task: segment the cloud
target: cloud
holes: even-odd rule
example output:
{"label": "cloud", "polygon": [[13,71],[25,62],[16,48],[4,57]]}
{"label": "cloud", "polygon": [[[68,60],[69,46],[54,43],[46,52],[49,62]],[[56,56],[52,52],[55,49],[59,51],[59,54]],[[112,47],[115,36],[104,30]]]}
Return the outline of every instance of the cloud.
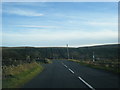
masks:
{"label": "cloud", "polygon": [[34,10],[29,10],[18,8],[14,8],[8,9],[8,8],[2,11],[9,14],[13,14],[23,16],[44,16],[44,14],[38,12],[32,11]]}
{"label": "cloud", "polygon": [[75,45],[70,46],[72,45],[69,46],[71,47],[82,47],[95,46],[108,44],[118,44],[118,42],[113,42],[115,43],[104,43],[100,44],[102,43],[91,44],[87,44]]}
{"label": "cloud", "polygon": [[33,30],[32,32],[26,33],[10,33],[4,32],[3,35],[3,45],[12,45],[12,46],[16,45],[20,46],[18,45],[30,45],[37,46],[41,45],[45,46],[46,45],[51,46],[49,45],[54,45],[56,44],[57,46],[62,45],[66,45],[64,44],[68,43],[74,46],[79,45],[83,45],[87,44],[87,45],[91,44],[95,44],[99,43],[103,44],[104,43],[110,43],[117,42],[118,38],[118,33],[117,31],[109,30],[105,30],[89,32],[85,31],[58,31],[54,32],[50,31],[49,32],[47,31],[43,32],[38,30],[39,31],[35,31]]}
{"label": "cloud", "polygon": [[117,26],[119,24],[116,22],[117,23],[113,22],[87,22],[87,24],[94,26]]}
{"label": "cloud", "polygon": [[57,27],[55,26],[46,26],[34,25],[18,25],[16,26],[20,27],[33,28],[46,28]]}
{"label": "cloud", "polygon": [[13,34],[15,33],[10,34],[8,33],[3,34],[5,35],[3,36],[9,40],[10,39],[16,39],[16,41],[18,37],[18,39],[20,38],[24,38],[24,40],[29,41],[27,40],[33,41],[31,40],[35,41],[34,40],[38,41],[43,40],[49,40],[47,41],[52,40],[84,40],[88,39],[89,41],[89,39],[94,40],[99,40],[112,39],[110,38],[115,39],[119,38],[118,37],[118,32],[116,31],[108,30],[104,30],[102,31],[96,31],[92,32],[82,31],[60,31],[56,32],[58,31],[54,32],[42,32],[41,34],[41,31],[36,31],[38,32],[34,31],[36,32],[32,31],[30,34],[30,31],[27,35],[27,33],[23,34],[17,33]]}

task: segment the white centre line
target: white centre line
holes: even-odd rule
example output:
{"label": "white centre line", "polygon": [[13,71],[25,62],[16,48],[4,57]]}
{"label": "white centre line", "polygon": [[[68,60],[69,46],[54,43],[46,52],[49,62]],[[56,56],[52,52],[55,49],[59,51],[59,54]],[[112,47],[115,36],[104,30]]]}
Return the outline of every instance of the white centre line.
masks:
{"label": "white centre line", "polygon": [[64,65],[64,63],[62,61],[61,63]]}
{"label": "white centre line", "polygon": [[62,63],[67,69],[67,66],[62,62]]}
{"label": "white centre line", "polygon": [[[80,80],[92,90],[95,90],[93,87],[80,77],[78,77],[79,79]],[[70,72],[74,74],[74,71],[69,68],[62,62],[62,63],[65,67],[69,69]]]}
{"label": "white centre line", "polygon": [[75,73],[70,69],[69,68],[70,72]]}
{"label": "white centre line", "polygon": [[78,77],[83,83],[87,85],[90,89],[95,90],[93,87],[80,77]]}
{"label": "white centre line", "polygon": [[64,66],[67,68],[67,66],[65,64]]}

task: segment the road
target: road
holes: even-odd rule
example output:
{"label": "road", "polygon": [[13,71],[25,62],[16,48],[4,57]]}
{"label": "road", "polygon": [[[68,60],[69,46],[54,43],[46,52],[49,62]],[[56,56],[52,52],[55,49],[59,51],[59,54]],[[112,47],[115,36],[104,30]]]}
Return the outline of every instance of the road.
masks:
{"label": "road", "polygon": [[81,65],[75,62],[64,60],[53,60],[53,63],[51,64],[44,64],[45,68],[42,73],[39,74],[29,82],[21,87],[24,88],[85,88],[89,90],[95,90],[97,88],[119,88],[119,79],[118,75],[112,74],[112,73],[101,70],[99,70],[91,68],[84,66]]}

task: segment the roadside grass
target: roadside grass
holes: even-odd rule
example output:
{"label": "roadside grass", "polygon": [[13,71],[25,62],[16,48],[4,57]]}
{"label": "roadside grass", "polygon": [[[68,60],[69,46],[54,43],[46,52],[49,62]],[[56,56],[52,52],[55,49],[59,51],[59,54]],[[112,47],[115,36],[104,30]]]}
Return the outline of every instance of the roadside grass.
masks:
{"label": "roadside grass", "polygon": [[31,62],[33,63],[26,63],[21,65],[15,66],[4,66],[2,72],[3,70],[2,77],[3,77],[2,82],[2,88],[19,88],[30,80],[38,74],[43,70],[43,67],[39,64],[35,62]]}
{"label": "roadside grass", "polygon": [[52,60],[47,58],[45,59],[45,63],[49,63],[48,64],[52,63]]}
{"label": "roadside grass", "polygon": [[118,74],[120,74],[120,62],[116,62],[115,60],[115,62],[106,60],[107,61],[95,61],[95,62],[88,60],[90,61],[82,61],[84,60],[80,61],[80,60],[69,59],[69,61],[71,61],[79,63],[81,65],[87,66],[93,68],[105,70],[111,72]]}
{"label": "roadside grass", "polygon": [[51,64],[52,63],[52,59],[44,58],[46,59],[37,60],[36,62],[40,64]]}

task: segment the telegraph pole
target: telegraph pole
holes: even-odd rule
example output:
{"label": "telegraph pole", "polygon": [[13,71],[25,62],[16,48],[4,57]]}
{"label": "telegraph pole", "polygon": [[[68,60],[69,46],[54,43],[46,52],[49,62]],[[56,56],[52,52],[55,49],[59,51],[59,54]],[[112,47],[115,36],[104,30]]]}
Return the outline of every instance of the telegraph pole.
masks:
{"label": "telegraph pole", "polygon": [[68,43],[67,45],[67,50],[68,60],[69,58],[69,54]]}

